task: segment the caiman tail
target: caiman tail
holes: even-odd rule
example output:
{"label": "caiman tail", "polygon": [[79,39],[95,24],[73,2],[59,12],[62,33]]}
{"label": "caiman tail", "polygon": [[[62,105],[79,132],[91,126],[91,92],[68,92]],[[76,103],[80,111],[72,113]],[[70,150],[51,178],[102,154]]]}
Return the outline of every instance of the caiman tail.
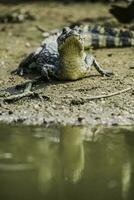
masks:
{"label": "caiman tail", "polygon": [[85,34],[85,43],[84,48],[86,49],[93,48],[91,47],[96,48],[111,48],[126,47],[130,47],[134,46],[134,38],[124,37],[119,37],[119,36],[117,37],[109,35],[101,35],[92,33],[89,33]]}
{"label": "caiman tail", "polygon": [[134,46],[134,31],[133,31],[129,29],[119,28],[121,29],[114,27],[107,26],[109,27],[97,26],[98,25],[91,27],[85,26],[83,33],[84,33],[85,39],[85,49],[87,49],[91,47],[96,48],[104,48],[125,47],[129,47]]}

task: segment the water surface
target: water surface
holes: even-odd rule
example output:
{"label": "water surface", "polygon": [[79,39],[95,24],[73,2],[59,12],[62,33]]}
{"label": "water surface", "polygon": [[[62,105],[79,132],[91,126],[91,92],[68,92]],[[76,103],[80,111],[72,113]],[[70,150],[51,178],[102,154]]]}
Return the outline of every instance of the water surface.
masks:
{"label": "water surface", "polygon": [[104,127],[100,126],[96,127],[61,127],[55,128],[13,126],[1,125],[0,128],[0,200],[51,200],[75,200],[73,199],[82,200],[133,200],[134,198],[134,127]]}

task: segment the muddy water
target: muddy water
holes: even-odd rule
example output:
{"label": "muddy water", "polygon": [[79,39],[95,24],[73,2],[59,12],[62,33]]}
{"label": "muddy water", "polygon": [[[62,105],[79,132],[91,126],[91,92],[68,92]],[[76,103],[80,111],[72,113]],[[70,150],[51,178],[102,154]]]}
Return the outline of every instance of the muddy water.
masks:
{"label": "muddy water", "polygon": [[134,127],[104,127],[100,126],[94,127],[80,127],[82,126],[70,127],[47,128],[41,127],[25,127],[7,126],[1,125],[0,128],[0,199],[3,200],[25,199],[30,200],[43,200],[45,199],[50,200],[54,199],[61,200],[75,200],[73,199],[84,200],[88,199],[95,200],[123,200],[130,200],[134,199],[134,131]]}

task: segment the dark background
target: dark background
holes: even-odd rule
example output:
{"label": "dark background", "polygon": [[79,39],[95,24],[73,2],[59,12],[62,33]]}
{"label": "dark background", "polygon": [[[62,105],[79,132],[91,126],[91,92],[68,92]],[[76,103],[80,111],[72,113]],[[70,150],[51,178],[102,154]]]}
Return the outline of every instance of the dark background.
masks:
{"label": "dark background", "polygon": [[[40,1],[49,2],[56,1],[63,2],[64,4],[64,2],[68,3],[75,2],[103,2],[107,3],[112,2],[118,2],[122,0],[0,0],[0,3],[12,3],[27,2],[31,2],[29,1],[33,2],[37,1],[35,2]],[[128,1],[126,0],[125,0],[123,1]]]}

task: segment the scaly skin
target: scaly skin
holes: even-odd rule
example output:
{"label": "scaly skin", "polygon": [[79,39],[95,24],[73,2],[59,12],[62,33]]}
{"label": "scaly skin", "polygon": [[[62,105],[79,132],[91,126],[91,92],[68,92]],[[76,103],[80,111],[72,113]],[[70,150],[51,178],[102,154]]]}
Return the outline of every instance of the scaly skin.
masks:
{"label": "scaly skin", "polygon": [[88,49],[89,47],[98,48],[110,48],[125,47],[129,47],[134,46],[134,31],[132,31],[124,29],[125,30],[121,29],[120,30],[116,28],[107,29],[103,27],[95,27],[92,29],[89,30],[91,31],[85,31],[85,49]]}
{"label": "scaly skin", "polygon": [[[129,29],[123,28],[113,27],[109,24],[104,24],[103,26],[101,25],[81,25],[79,28],[81,29],[81,33],[83,34],[85,39],[84,46],[85,49],[94,48],[111,48],[116,47],[114,48],[121,47],[129,47],[134,46],[134,31]],[[57,32],[50,31],[52,32],[48,33],[47,34],[47,39],[46,38],[42,43],[42,44],[46,43],[47,40],[48,39],[55,40],[55,44],[58,37],[61,33],[60,29],[59,31],[58,29]]]}
{"label": "scaly skin", "polygon": [[64,28],[60,36],[58,38],[56,43],[55,41],[57,40],[48,39],[45,44],[27,57],[27,58],[22,61],[17,71],[18,74],[23,75],[23,73],[27,72],[34,71],[41,73],[42,76],[49,79],[50,78],[56,78],[60,80],[75,80],[80,79],[86,77],[90,75],[90,72],[91,66],[94,66],[98,72],[102,75],[110,76],[112,73],[102,69],[93,56],[89,55],[86,55],[85,51],[84,50],[84,34],[77,28],[71,29],[67,27],[65,28]]}
{"label": "scaly skin", "polygon": [[56,78],[60,80],[76,80],[84,77],[89,76],[91,66],[94,66],[101,75],[105,75],[109,76],[111,73],[102,69],[92,55],[86,55],[84,49],[92,47],[96,48],[107,47],[115,47],[134,46],[134,32],[129,30],[124,29],[121,30],[114,28],[97,26],[91,27],[85,26],[81,29],[77,28],[71,29],[67,27],[62,30],[64,31],[53,36],[49,36],[36,51],[27,56],[20,64],[17,70],[16,69],[17,74],[22,75],[26,73],[30,73],[37,72],[42,76],[48,79],[52,78]]}

